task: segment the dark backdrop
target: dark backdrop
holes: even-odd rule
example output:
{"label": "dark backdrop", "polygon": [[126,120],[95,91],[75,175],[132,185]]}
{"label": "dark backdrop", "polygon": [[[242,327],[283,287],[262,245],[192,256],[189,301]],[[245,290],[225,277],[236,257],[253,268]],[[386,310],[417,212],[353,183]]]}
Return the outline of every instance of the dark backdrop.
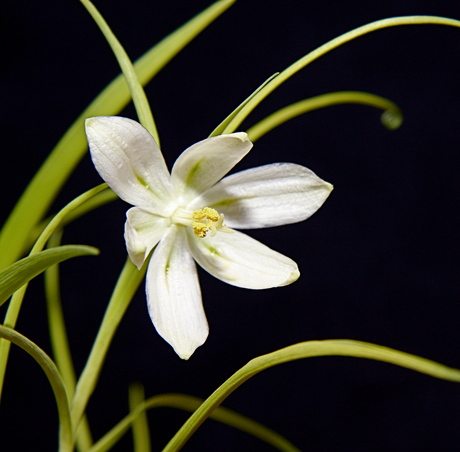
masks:
{"label": "dark backdrop", "polygon": [[[298,261],[302,275],[298,282],[286,288],[254,292],[228,286],[201,271],[203,298],[210,326],[210,337],[188,362],[181,361],[157,334],[148,317],[143,289],[136,295],[117,334],[87,413],[98,438],[127,413],[127,386],[135,380],[144,383],[147,396],[171,391],[205,397],[251,358],[303,340],[346,338],[374,342],[460,367],[459,298],[458,274],[459,128],[460,29],[429,25],[389,29],[368,35],[331,52],[292,78],[266,100],[243,125],[244,129],[275,110],[297,100],[336,90],[362,90],[388,97],[402,106],[406,121],[400,130],[391,132],[380,126],[379,112],[364,106],[337,106],[299,117],[262,138],[238,169],[284,160],[305,165],[336,186],[333,193],[321,210],[305,223],[252,232],[253,236]],[[348,358],[317,358],[278,366],[255,377],[230,396],[224,404],[273,428],[307,451],[452,451],[460,449],[460,386],[385,364]],[[162,137],[162,147],[169,165],[189,145],[204,138],[227,114],[272,73],[283,69],[307,52],[342,33],[374,20],[404,14],[433,14],[460,18],[460,3],[444,0],[367,2],[345,1],[286,1],[236,3],[165,68],[146,89]],[[28,181],[68,126],[118,71],[116,61],[98,29],[78,1],[12,1],[2,7],[1,125],[2,129],[1,216],[5,218]],[[66,228],[65,243],[85,243],[101,248],[100,258],[79,258],[62,265],[63,297],[76,368],[82,369],[116,278],[126,258],[122,234],[126,205],[119,200]],[[55,450],[57,417],[52,393],[39,367],[21,351],[13,348],[0,415],[1,450]],[[98,1],[98,6],[132,58],[137,58],[157,41],[208,5],[209,1]],[[207,420],[184,449],[192,451],[272,450],[267,446],[239,432]],[[26,298],[17,329],[50,352],[41,278],[36,279]],[[161,448],[188,416],[168,408],[149,413],[155,451]],[[101,180],[86,156],[56,202],[54,211]],[[115,450],[131,450],[130,435]],[[135,118],[132,106],[123,114]]]}

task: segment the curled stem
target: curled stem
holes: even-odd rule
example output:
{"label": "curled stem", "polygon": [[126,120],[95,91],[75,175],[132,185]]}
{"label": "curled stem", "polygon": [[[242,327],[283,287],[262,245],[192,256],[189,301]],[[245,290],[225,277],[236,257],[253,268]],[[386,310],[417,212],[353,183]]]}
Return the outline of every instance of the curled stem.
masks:
{"label": "curled stem", "polygon": [[279,74],[276,78],[274,78],[248,101],[244,106],[235,116],[222,133],[231,133],[237,130],[240,125],[255,108],[272,92],[288,79],[309,64],[334,49],[352,40],[371,32],[390,27],[406,25],[436,24],[441,25],[452,26],[460,28],[460,21],[448,18],[435,16],[403,16],[379,20],[362,26],[341,35],[314,50],[298,60]]}
{"label": "curled stem", "polygon": [[283,108],[271,114],[247,130],[250,140],[254,142],[270,131],[291,119],[311,111],[339,104],[360,104],[370,106],[384,110],[381,117],[381,121],[385,127],[391,130],[395,130],[400,127],[403,121],[403,116],[401,111],[397,104],[383,97],[369,93],[356,91],[342,91],[329,93],[317,96],[294,103]]}

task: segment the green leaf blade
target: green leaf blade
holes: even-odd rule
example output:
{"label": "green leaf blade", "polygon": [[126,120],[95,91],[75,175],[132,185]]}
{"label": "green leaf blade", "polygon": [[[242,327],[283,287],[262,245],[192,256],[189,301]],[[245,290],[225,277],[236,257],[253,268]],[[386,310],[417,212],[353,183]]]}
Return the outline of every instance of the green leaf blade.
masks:
{"label": "green leaf blade", "polygon": [[22,259],[9,266],[0,273],[0,306],[17,290],[36,276],[44,271],[51,266],[74,257],[89,255],[95,255],[99,254],[99,250],[93,247],[82,245],[66,245],[46,250]]}
{"label": "green leaf blade", "polygon": [[245,382],[260,372],[274,366],[301,359],[323,356],[344,356],[369,359],[385,362],[409,369],[444,380],[460,383],[460,370],[418,356],[370,343],[351,340],[324,340],[299,343],[253,359],[236,372],[213,393],[193,414],[185,423],[162,451],[169,452],[180,450],[187,441],[212,412],[234,391]]}
{"label": "green leaf blade", "polygon": [[59,372],[54,363],[44,351],[34,343],[27,338],[16,331],[3,325],[0,325],[0,337],[15,344],[29,354],[40,366],[48,379],[54,394],[58,410],[60,427],[59,438],[59,452],[73,452],[73,440],[68,399],[65,387],[61,378]]}

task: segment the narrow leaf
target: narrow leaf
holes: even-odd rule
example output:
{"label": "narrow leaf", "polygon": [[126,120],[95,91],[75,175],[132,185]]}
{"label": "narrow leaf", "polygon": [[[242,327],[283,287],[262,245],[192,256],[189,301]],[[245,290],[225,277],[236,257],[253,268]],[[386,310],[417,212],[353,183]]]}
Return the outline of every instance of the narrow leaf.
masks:
{"label": "narrow leaf", "polygon": [[389,348],[369,343],[350,340],[326,340],[322,341],[312,341],[296,344],[256,358],[252,360],[234,374],[213,393],[193,414],[180,429],[163,450],[163,452],[175,452],[181,449],[190,437],[204,421],[229,395],[246,381],[258,373],[273,366],[299,359],[322,356],[345,356],[371,359],[386,362],[410,369],[438,378],[456,382],[460,382],[460,370],[448,367],[433,361]]}
{"label": "narrow leaf", "polygon": [[312,51],[295,62],[283,71],[272,82],[268,84],[253,97],[246,104],[235,116],[225,129],[223,133],[231,133],[237,130],[240,125],[255,108],[271,93],[289,78],[312,62],[336,48],[363,35],[379,30],[390,27],[408,25],[434,24],[458,27],[460,27],[460,21],[448,18],[435,16],[401,16],[376,21],[357,28],[341,35]]}
{"label": "narrow leaf", "polygon": [[403,120],[403,116],[401,110],[396,104],[385,98],[370,93],[354,91],[343,91],[324,94],[300,101],[289,105],[275,112],[263,119],[246,131],[251,141],[254,142],[270,131],[289,120],[306,113],[318,109],[340,104],[361,104],[378,108],[384,110],[381,119],[383,125],[389,129],[394,130],[401,126]]}
{"label": "narrow leaf", "polygon": [[[104,190],[107,184],[101,184],[82,194],[73,200],[57,213],[48,223],[41,233],[30,252],[29,257],[42,251],[47,241],[53,233],[61,227],[64,220],[70,214],[77,208],[86,202],[90,200],[99,193]],[[19,290],[16,290],[9,304],[5,317],[4,323],[12,328],[15,327],[21,308],[23,299],[27,289],[26,283],[21,286]],[[7,341],[0,340],[0,395],[2,391],[5,373],[9,354],[10,343]]]}
{"label": "narrow leaf", "polygon": [[71,416],[74,428],[77,428],[83,416],[90,398],[96,387],[109,347],[117,329],[131,301],[145,274],[147,267],[145,264],[141,270],[137,269],[128,258],[116,284],[94,343],[90,354],[83,370],[77,384],[72,406]]}
{"label": "narrow leaf", "polygon": [[218,125],[210,135],[210,137],[219,135],[223,133],[225,129],[235,117],[250,100],[267,85],[275,78],[280,74],[276,73],[270,77],[260,86],[246,99],[231,113]]}
{"label": "narrow leaf", "polygon": [[[203,403],[202,399],[184,394],[160,394],[148,399],[142,404],[132,411],[114,427],[91,447],[87,452],[106,452],[112,448],[128,430],[131,425],[136,419],[140,415],[146,410],[154,408],[167,407],[180,409],[185,411],[194,412]],[[281,451],[288,452],[299,452],[299,449],[295,447],[292,443],[278,433],[259,423],[230,409],[223,407],[217,407],[210,415],[211,419],[247,433],[271,445]]]}
{"label": "narrow leaf", "polygon": [[[53,265],[46,270],[44,274],[45,290],[47,305],[49,331],[54,360],[61,375],[62,380],[65,386],[68,397],[71,400],[75,392],[76,380],[75,372],[67,333],[65,324],[63,308],[61,302],[59,278],[59,265]],[[86,415],[82,420],[76,434],[76,443],[78,451],[85,451],[89,449],[93,443],[88,421]],[[61,245],[62,229],[51,236],[48,243],[49,248],[57,247]]]}
{"label": "narrow leaf", "polygon": [[[146,410],[142,410],[136,418],[132,422],[133,448],[133,452],[151,452],[151,445],[150,434],[147,415],[146,414]],[[131,412],[144,405],[145,399],[144,392],[144,387],[140,384],[132,384],[129,388],[129,406]]]}
{"label": "narrow leaf", "polygon": [[88,0],[80,0],[92,17],[108,42],[117,60],[128,85],[133,102],[140,122],[150,133],[154,138],[157,144],[160,145],[159,136],[151,110],[144,90],[137,76],[133,65],[125,50],[105,20],[93,4]]}
{"label": "narrow leaf", "polygon": [[65,388],[56,366],[46,353],[33,342],[13,329],[0,325],[0,337],[17,345],[33,357],[43,370],[47,377],[54,393],[58,409],[60,426],[59,443],[59,452],[72,452],[73,448],[72,433],[70,419],[69,404]]}
{"label": "narrow leaf", "polygon": [[82,245],[65,245],[40,252],[22,259],[9,266],[0,273],[0,305],[2,305],[15,291],[39,274],[51,266],[74,257],[88,255],[96,255],[100,253],[96,248]]}

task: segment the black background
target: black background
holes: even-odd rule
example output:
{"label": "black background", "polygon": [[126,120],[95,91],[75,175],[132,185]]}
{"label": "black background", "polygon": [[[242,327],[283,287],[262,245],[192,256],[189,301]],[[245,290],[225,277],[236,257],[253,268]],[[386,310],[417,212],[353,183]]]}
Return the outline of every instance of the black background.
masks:
{"label": "black background", "polygon": [[[147,314],[143,288],[135,297],[115,338],[87,414],[97,439],[127,413],[127,386],[135,380],[144,383],[147,396],[173,391],[205,397],[251,358],[305,340],[347,338],[377,343],[460,367],[459,297],[457,240],[460,223],[457,213],[459,194],[460,29],[427,25],[386,29],[358,39],[317,60],[278,89],[244,122],[242,130],[279,108],[307,97],[338,90],[364,90],[387,97],[401,105],[406,119],[400,130],[391,132],[380,126],[379,112],[365,106],[336,106],[299,117],[262,138],[237,170],[283,160],[305,165],[336,186],[334,192],[318,213],[303,223],[249,233],[297,261],[303,276],[290,287],[253,292],[228,286],[201,271],[200,278],[211,336],[189,361],[182,361],[156,333]],[[271,427],[305,451],[452,451],[460,449],[460,386],[378,362],[330,357],[299,361],[268,370],[245,383],[224,404]],[[208,135],[214,127],[265,79],[331,38],[367,22],[396,15],[433,14],[460,19],[460,3],[453,1],[294,1],[252,2],[240,0],[175,58],[146,89],[160,132],[163,151],[170,166],[183,149]],[[3,221],[28,182],[62,134],[84,108],[119,71],[113,54],[79,1],[28,1],[4,3],[2,10],[1,126],[2,130],[1,213]],[[118,200],[66,228],[65,243],[86,243],[102,249],[99,258],[79,258],[62,265],[64,306],[77,370],[82,370],[110,294],[126,256],[122,234],[126,204]],[[0,415],[1,450],[56,450],[57,414],[51,390],[38,365],[16,347],[12,350]],[[207,5],[209,1],[100,1],[96,3],[133,60]],[[197,431],[184,450],[195,451],[272,450],[255,439],[209,420]],[[36,278],[26,298],[17,329],[50,353],[41,280]],[[158,409],[149,413],[154,451],[161,449],[189,415],[170,409]],[[56,202],[54,211],[101,180],[86,156]],[[114,450],[132,450],[129,434]],[[136,118],[131,106],[122,114]]]}

